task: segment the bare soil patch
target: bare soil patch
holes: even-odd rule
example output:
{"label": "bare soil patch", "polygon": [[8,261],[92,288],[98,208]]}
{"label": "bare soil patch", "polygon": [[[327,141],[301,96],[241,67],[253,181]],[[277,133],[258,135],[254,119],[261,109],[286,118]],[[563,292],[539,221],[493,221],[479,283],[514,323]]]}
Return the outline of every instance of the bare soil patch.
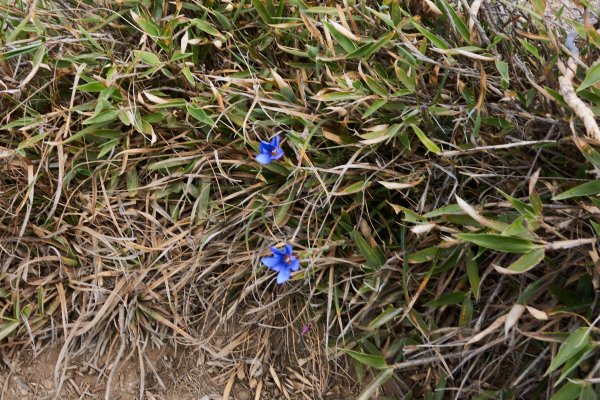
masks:
{"label": "bare soil patch", "polygon": [[[106,396],[107,383],[110,373],[110,369],[87,362],[85,355],[70,361],[65,374],[65,378],[58,398],[66,400],[77,399],[139,399],[140,386],[143,373],[144,389],[143,399],[152,400],[200,399],[209,400],[222,398],[223,385],[212,378],[191,351],[176,353],[173,349],[153,350],[146,352],[148,360],[142,372],[139,362],[133,355],[119,364],[111,382],[110,395]],[[3,400],[37,400],[57,398],[57,386],[54,380],[55,367],[61,348],[56,345],[45,349],[36,355],[33,351],[18,352],[4,357],[0,373]],[[236,388],[233,399],[249,399],[243,388]]]}
{"label": "bare soil patch", "polygon": [[[155,348],[144,351],[145,362],[141,365],[136,352],[126,354],[113,372],[114,360],[103,357],[92,363],[93,355],[85,353],[75,358],[69,358],[60,390],[57,396],[57,383],[54,378],[56,366],[62,346],[56,344],[37,351],[5,351],[0,368],[1,400],[32,400],[55,399],[67,400],[84,399],[96,399],[127,400],[131,399],[158,400],[235,400],[297,398],[310,399],[315,398],[313,393],[296,390],[298,385],[304,378],[297,374],[292,379],[250,360],[246,364],[233,369],[222,362],[207,359],[203,354],[188,347],[175,348],[166,346],[160,349]],[[335,400],[353,398],[351,389],[335,383],[322,398]],[[285,385],[287,396],[282,396],[281,385]],[[278,376],[276,383],[274,376]],[[292,368],[286,369],[293,372]]]}

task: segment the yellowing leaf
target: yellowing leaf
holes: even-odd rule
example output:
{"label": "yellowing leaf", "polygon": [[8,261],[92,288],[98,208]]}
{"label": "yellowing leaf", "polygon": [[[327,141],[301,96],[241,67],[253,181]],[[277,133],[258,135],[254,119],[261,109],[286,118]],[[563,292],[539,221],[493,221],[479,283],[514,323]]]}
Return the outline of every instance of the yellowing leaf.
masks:
{"label": "yellowing leaf", "polygon": [[413,187],[417,185],[422,182],[422,179],[420,179],[410,182],[395,182],[377,181],[378,183],[382,185],[388,189],[394,189],[399,190],[408,188]]}

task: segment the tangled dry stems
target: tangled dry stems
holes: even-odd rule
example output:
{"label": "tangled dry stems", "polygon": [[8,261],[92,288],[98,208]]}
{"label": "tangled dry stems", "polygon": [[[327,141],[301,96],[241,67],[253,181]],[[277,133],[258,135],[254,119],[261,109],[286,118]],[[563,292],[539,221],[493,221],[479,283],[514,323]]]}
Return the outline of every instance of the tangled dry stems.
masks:
{"label": "tangled dry stems", "polygon": [[[515,210],[496,188],[526,202],[536,192],[543,203],[536,241],[582,240],[586,244],[594,236],[588,220],[598,213],[595,204],[555,203],[550,198],[587,178],[580,173],[586,162],[571,136],[564,105],[545,88],[557,88],[557,69],[545,61],[566,56],[557,48],[536,45],[537,55],[524,51],[520,38],[544,36],[544,25],[509,3],[473,2],[468,13],[462,0],[456,7],[470,16],[471,45],[487,48],[496,36],[503,39],[484,54],[436,52],[420,31],[410,28],[408,15],[393,30],[367,8],[371,1],[310,15],[289,4],[282,25],[267,26],[254,9],[234,2],[231,29],[225,32],[217,15],[199,3],[170,3],[152,10],[134,6],[140,24],[128,6],[106,1],[101,7],[58,1],[17,6],[0,2],[9,36],[2,41],[2,136],[0,140],[0,248],[4,347],[38,346],[59,338],[64,344],[54,375],[60,387],[69,361],[86,352],[95,363],[103,364],[109,388],[120,360],[133,348],[144,366],[144,352],[151,346],[190,346],[218,363],[227,383],[242,376],[255,392],[267,386],[289,398],[331,397],[332,383],[339,379],[355,380],[366,372],[338,349],[379,352],[394,368],[395,376],[381,389],[387,393],[422,393],[442,383],[453,397],[473,396],[486,390],[552,394],[555,375],[541,379],[555,349],[550,332],[569,332],[597,312],[597,250],[582,245],[549,252],[537,269],[515,276],[500,275],[494,267],[510,264],[516,256],[505,252],[482,251],[451,238],[454,233],[480,229],[459,210],[428,218],[433,226],[423,234],[411,233],[411,213],[424,214],[454,203],[457,194],[493,220],[510,221]],[[303,272],[281,288],[258,263],[270,245],[293,242],[303,258]],[[257,141],[278,133],[285,135],[287,160],[261,170],[252,160]],[[501,334],[508,312],[533,281],[539,284],[526,303],[552,316],[547,321],[525,313],[507,335]],[[393,33],[371,58],[349,58],[342,37],[377,38]],[[430,143],[403,128],[388,137],[373,135],[381,124],[415,124],[444,150],[435,155]],[[194,63],[171,59],[187,32],[195,36]],[[594,294],[588,303],[565,309],[563,292],[575,289]],[[44,63],[31,64],[32,54],[8,56],[29,46],[45,48]],[[469,292],[461,304],[426,305],[448,294]],[[42,33],[11,37],[20,20],[41,28]],[[361,239],[370,249],[381,249],[386,261],[372,269]],[[373,330],[373,319],[390,308],[402,311],[388,323]],[[117,91],[105,96],[75,88],[98,82]],[[438,17],[429,10],[412,9],[432,32]],[[223,33],[194,28],[193,18],[208,17]],[[477,288],[472,287],[466,272],[476,255],[480,278]],[[447,19],[440,26],[455,45],[465,42]],[[508,62],[510,84],[494,65],[496,58]],[[146,32],[154,22],[171,34],[165,38]],[[195,119],[186,104],[200,107],[210,122]],[[124,114],[101,122],[97,107]],[[325,24],[334,18],[340,28],[335,38]],[[439,248],[434,255],[419,259],[421,249]],[[308,46],[317,47],[318,57],[310,58]],[[373,110],[374,102],[384,99],[386,103]]]}

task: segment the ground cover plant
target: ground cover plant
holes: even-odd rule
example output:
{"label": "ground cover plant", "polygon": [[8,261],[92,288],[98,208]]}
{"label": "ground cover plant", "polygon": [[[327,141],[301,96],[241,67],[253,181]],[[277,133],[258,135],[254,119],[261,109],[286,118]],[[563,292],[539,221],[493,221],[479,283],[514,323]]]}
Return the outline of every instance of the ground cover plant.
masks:
{"label": "ground cover plant", "polygon": [[226,399],[238,380],[257,398],[367,398],[592,399],[600,395],[599,314],[600,262],[597,249],[600,179],[599,133],[594,116],[600,111],[598,5],[587,1],[359,1],[138,1],[0,0],[0,345],[4,352],[61,343],[52,378],[60,391],[70,362],[83,355],[102,367],[99,377],[108,396],[118,365],[131,355],[139,362],[138,398],[146,398],[153,369],[145,354],[154,347],[185,349],[218,367]]}

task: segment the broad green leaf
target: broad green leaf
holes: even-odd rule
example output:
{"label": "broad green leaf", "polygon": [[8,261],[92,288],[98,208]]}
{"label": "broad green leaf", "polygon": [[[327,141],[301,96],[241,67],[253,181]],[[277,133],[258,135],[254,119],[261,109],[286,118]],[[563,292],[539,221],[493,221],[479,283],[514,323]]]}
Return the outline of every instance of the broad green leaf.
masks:
{"label": "broad green leaf", "polygon": [[175,61],[191,57],[192,55],[193,57],[193,53],[182,53],[178,51],[171,57],[170,61]]}
{"label": "broad green leaf", "polygon": [[284,0],[280,0],[279,3],[277,10],[275,13],[276,16],[279,20],[283,15],[284,10],[286,3],[286,1]]}
{"label": "broad green leaf", "polygon": [[434,142],[429,139],[426,135],[419,127],[415,125],[411,125],[412,128],[415,133],[422,143],[427,149],[435,154],[440,154],[441,150]]}
{"label": "broad green leaf", "polygon": [[[365,8],[371,13],[376,16],[387,25],[391,28],[394,29],[396,28],[396,25],[392,19],[391,19],[389,14],[377,11],[369,7]],[[336,10],[336,15],[337,13],[337,8]]]}
{"label": "broad green leaf", "polygon": [[589,384],[584,384],[583,386],[582,384],[582,389],[579,398],[579,400],[597,400],[596,391],[595,391],[593,386]]}
{"label": "broad green leaf", "polygon": [[47,46],[40,46],[36,51],[32,61],[32,66],[29,73],[20,83],[20,87],[26,86],[29,81],[34,78],[40,66],[47,51]]}
{"label": "broad green leaf", "polygon": [[504,228],[501,232],[502,236],[508,236],[529,237],[531,230],[532,227],[526,219],[526,217],[520,216],[514,220],[510,225]]}
{"label": "broad green leaf", "polygon": [[371,329],[376,329],[382,326],[391,321],[404,310],[401,308],[387,308],[378,316],[369,323],[368,327]]}
{"label": "broad green leaf", "polygon": [[265,24],[271,24],[274,22],[271,15],[267,10],[262,0],[252,0],[252,3],[255,9]]}
{"label": "broad green leaf", "polygon": [[0,341],[4,339],[8,336],[15,330],[19,327],[19,321],[11,321],[0,326]]}
{"label": "broad green leaf", "polygon": [[595,353],[596,349],[591,344],[585,347],[572,357],[565,363],[561,374],[554,385],[557,386],[561,382],[576,368],[584,361],[588,358],[594,353]]}
{"label": "broad green leaf", "polygon": [[[232,25],[229,19],[224,15],[220,12],[219,13],[216,9],[212,8],[209,12],[214,16],[221,28],[228,30],[228,31],[232,29]],[[281,1],[280,3],[285,3],[285,1]]]}
{"label": "broad green leaf", "polygon": [[270,163],[262,166],[262,169],[265,169],[286,177],[290,175],[291,171],[283,162],[278,162],[276,163],[272,162]]}
{"label": "broad green leaf", "polygon": [[574,141],[577,146],[588,161],[594,165],[594,167],[600,169],[600,153],[594,149],[591,145],[579,139],[575,139]]}
{"label": "broad green leaf", "polygon": [[402,126],[399,124],[394,124],[389,127],[381,130],[366,133],[359,136],[365,140],[361,140],[361,143],[370,145],[375,144],[386,141],[396,136]]}
{"label": "broad green leaf", "polygon": [[190,85],[195,86],[195,81],[194,77],[191,72],[190,68],[186,66],[187,67],[183,67],[181,71],[186,79],[190,84]]}
{"label": "broad green leaf", "polygon": [[600,35],[592,24],[585,24],[584,28],[585,28],[588,41],[596,47],[596,48],[600,48]]}
{"label": "broad green leaf", "polygon": [[212,25],[208,22],[204,20],[196,18],[190,21],[190,23],[209,35],[217,37],[223,40],[226,40],[226,37],[222,34]]}
{"label": "broad green leaf", "polygon": [[450,5],[446,0],[440,0],[440,2],[449,15],[452,22],[455,28],[465,41],[470,42],[470,33],[468,28],[464,22],[460,18],[454,9]]}
{"label": "broad green leaf", "polygon": [[186,107],[187,110],[189,114],[190,115],[195,119],[203,123],[213,127],[216,126],[214,122],[206,113],[203,109],[193,104],[189,103],[188,103]]}
{"label": "broad green leaf", "polygon": [[[36,51],[40,47],[44,45],[38,42],[38,43],[31,44],[18,47],[3,53],[0,53],[0,61],[4,61],[14,57],[27,54]],[[26,18],[23,18],[23,21],[26,21]]]}
{"label": "broad green leaf", "polygon": [[354,230],[351,234],[359,249],[365,258],[367,263],[368,267],[374,270],[378,270],[386,261],[385,257],[381,255],[383,254],[380,249],[371,247],[361,234]]}
{"label": "broad green leaf", "polygon": [[198,204],[196,215],[199,220],[202,221],[206,220],[209,216],[209,210],[211,206],[211,197],[210,197],[212,185],[210,179],[204,179],[200,185],[199,190],[198,200],[197,204]]}
{"label": "broad green leaf", "polygon": [[106,89],[106,86],[101,82],[95,81],[85,84],[77,86],[77,90],[85,92],[101,92]]}
{"label": "broad green leaf", "polygon": [[543,204],[541,199],[539,195],[535,189],[530,193],[529,198],[529,200],[532,207],[536,216],[540,216],[543,210]]}
{"label": "broad green leaf", "polygon": [[407,260],[409,264],[416,264],[428,262],[434,260],[438,255],[441,250],[437,247],[429,247],[410,254],[408,255]]}
{"label": "broad green leaf", "polygon": [[424,214],[424,218],[433,218],[446,215],[461,215],[465,214],[460,205],[456,204],[448,204],[450,205],[443,206],[437,209]]}
{"label": "broad green leaf", "polygon": [[111,152],[116,146],[119,142],[119,140],[115,138],[110,140],[104,144],[102,146],[97,156],[98,159],[100,159],[105,155]]}
{"label": "broad green leaf", "polygon": [[134,197],[137,195],[139,186],[138,174],[136,168],[131,168],[127,171],[126,175],[126,179],[128,194],[130,197]]}
{"label": "broad green leaf", "polygon": [[18,145],[17,149],[21,150],[22,149],[28,148],[32,146],[40,141],[44,139],[47,134],[48,133],[42,133],[35,135],[32,137],[23,141]]}
{"label": "broad green leaf", "polygon": [[118,111],[117,115],[121,123],[125,126],[131,126],[133,121],[130,120],[130,117],[132,117],[132,115],[128,113],[121,109],[121,110]]}
{"label": "broad green leaf", "polygon": [[382,47],[386,44],[395,36],[395,32],[389,32],[381,38],[374,42],[368,43],[360,47],[356,50],[348,54],[347,58],[356,58],[367,59],[376,52]]}
{"label": "broad green leaf", "polygon": [[530,53],[536,58],[541,61],[542,60],[539,54],[537,47],[536,47],[525,40],[520,38],[517,38],[526,50]]}
{"label": "broad green leaf", "polygon": [[593,221],[590,221],[595,232],[596,236],[596,237],[600,239],[600,224],[597,223]]}
{"label": "broad green leaf", "polygon": [[155,54],[147,51],[135,50],[134,49],[134,53],[135,57],[139,59],[145,63],[151,65],[156,66],[160,64],[160,60],[158,56]]}
{"label": "broad green leaf", "polygon": [[511,204],[521,215],[529,217],[535,217],[536,215],[534,208],[530,205],[527,204],[522,201],[517,199],[498,189],[498,190]]}
{"label": "broad green leaf", "polygon": [[373,104],[363,113],[363,118],[367,118],[387,103],[387,99],[378,99],[373,102]]}
{"label": "broad green leaf", "polygon": [[377,355],[367,354],[350,350],[342,350],[346,353],[364,365],[378,369],[382,369],[389,368],[385,361],[384,357]]}
{"label": "broad green leaf", "polygon": [[150,164],[145,168],[149,171],[154,171],[162,169],[166,169],[180,166],[189,164],[190,160],[183,159],[176,157],[168,159],[159,161]]}
{"label": "broad green leaf", "polygon": [[529,240],[517,237],[510,237],[497,234],[473,233],[464,233],[462,234],[457,234],[456,237],[461,240],[471,242],[481,247],[503,252],[514,253],[528,253],[535,249],[541,247],[533,243]]}
{"label": "broad green leaf", "polygon": [[365,95],[360,93],[345,91],[340,91],[338,92],[331,92],[323,94],[318,94],[312,97],[314,99],[320,101],[333,101],[338,102],[350,100],[356,100],[365,97]]}
{"label": "broad green leaf", "polygon": [[509,69],[508,64],[504,61],[500,60],[496,60],[495,63],[496,67],[500,74],[503,82],[504,81],[507,85],[510,81],[509,78]]}
{"label": "broad green leaf", "polygon": [[393,368],[387,368],[380,372],[373,380],[363,391],[358,397],[357,400],[368,400],[372,399],[376,392],[378,391],[379,387],[383,385],[388,379],[392,377],[394,372]]}
{"label": "broad green leaf", "polygon": [[442,375],[439,379],[438,383],[436,385],[433,400],[444,400],[446,392],[446,388],[447,378],[445,375],[441,374]]}
{"label": "broad green leaf", "polygon": [[338,9],[334,7],[315,6],[317,7],[311,7],[304,10],[303,12],[307,14],[334,15],[332,16],[338,15]]}
{"label": "broad green leaf", "polygon": [[582,390],[582,386],[572,382],[568,382],[557,391],[549,400],[573,400],[578,398]]}
{"label": "broad green leaf", "polygon": [[17,127],[31,126],[35,126],[39,125],[42,121],[42,119],[38,118],[26,117],[22,117],[24,118],[20,118],[16,119],[1,127],[0,126],[0,130],[6,130]]}
{"label": "broad green leaf", "polygon": [[561,346],[558,352],[552,361],[545,375],[547,375],[555,370],[565,363],[568,360],[589,344],[590,340],[590,330],[584,327],[580,327],[573,332]]}
{"label": "broad green leaf", "polygon": [[110,110],[105,110],[87,119],[82,122],[83,125],[97,124],[106,123],[115,120],[119,111],[115,109],[108,109]]}
{"label": "broad green leaf", "polygon": [[403,221],[414,223],[425,222],[427,222],[427,219],[415,212],[411,209],[401,206],[395,204],[389,203],[397,214],[403,211],[404,215]]}
{"label": "broad green leaf", "polygon": [[388,93],[386,88],[382,86],[379,82],[370,76],[365,74],[364,78],[365,82],[367,85],[371,90],[373,92],[383,97],[387,97]]}
{"label": "broad green leaf", "polygon": [[341,190],[337,193],[334,194],[339,195],[348,195],[358,193],[363,191],[368,187],[369,187],[371,183],[370,182],[366,182],[361,180],[347,186]]}
{"label": "broad green leaf", "polygon": [[358,49],[357,45],[350,39],[344,35],[339,31],[330,23],[326,21],[322,21],[323,24],[329,32],[348,54],[352,54],[354,52]]}
{"label": "broad green leaf", "polygon": [[575,197],[594,195],[600,193],[600,180],[595,180],[577,186],[553,197],[553,200],[563,200]]}
{"label": "broad green leaf", "polygon": [[309,58],[309,56],[308,52],[299,50],[295,48],[285,46],[278,44],[279,49],[280,49],[285,52],[296,56],[305,58]]}
{"label": "broad green leaf", "polygon": [[276,226],[282,226],[286,223],[289,218],[289,212],[292,206],[294,205],[297,193],[297,186],[293,186],[295,187],[289,191],[287,198],[284,203],[279,206],[274,218],[274,222]]}
{"label": "broad green leaf", "polygon": [[141,16],[137,14],[131,9],[130,13],[133,19],[140,27],[143,31],[153,38],[157,38],[161,37],[162,33],[160,27],[153,21]]}
{"label": "broad green leaf", "polygon": [[274,16],[276,12],[275,9],[273,2],[273,0],[265,0],[265,7],[271,16]]}
{"label": "broad green leaf", "polygon": [[441,306],[452,305],[462,303],[466,296],[466,293],[462,291],[458,291],[453,293],[447,294],[428,302],[423,305],[429,307],[437,307]]}
{"label": "broad green leaf", "polygon": [[600,81],[600,63],[597,63],[588,70],[585,78],[577,89],[578,92],[583,90],[589,87],[594,85]]}
{"label": "broad green leaf", "polygon": [[551,88],[547,86],[544,86],[544,90],[552,97],[564,107],[567,108],[569,107],[565,101],[563,96],[558,92]]}
{"label": "broad green leaf", "polygon": [[416,89],[416,80],[415,75],[409,76],[403,69],[398,66],[395,66],[395,72],[398,79],[410,92],[414,92]]}
{"label": "broad green leaf", "polygon": [[424,27],[415,21],[413,21],[412,25],[432,43],[432,44],[441,49],[447,50],[449,47],[443,40],[430,32]]}
{"label": "broad green leaf", "polygon": [[459,318],[459,327],[468,327],[471,322],[473,315],[473,303],[470,296],[466,296],[463,301],[461,307],[461,312]]}
{"label": "broad green leaf", "polygon": [[518,274],[526,272],[532,269],[544,259],[545,253],[544,248],[536,248],[530,252],[523,255],[506,269],[501,269],[500,272],[511,274]]}
{"label": "broad green leaf", "polygon": [[517,303],[524,304],[530,300],[533,296],[537,294],[538,290],[544,285],[545,278],[541,278],[531,283],[523,290],[521,292],[517,300]]}

